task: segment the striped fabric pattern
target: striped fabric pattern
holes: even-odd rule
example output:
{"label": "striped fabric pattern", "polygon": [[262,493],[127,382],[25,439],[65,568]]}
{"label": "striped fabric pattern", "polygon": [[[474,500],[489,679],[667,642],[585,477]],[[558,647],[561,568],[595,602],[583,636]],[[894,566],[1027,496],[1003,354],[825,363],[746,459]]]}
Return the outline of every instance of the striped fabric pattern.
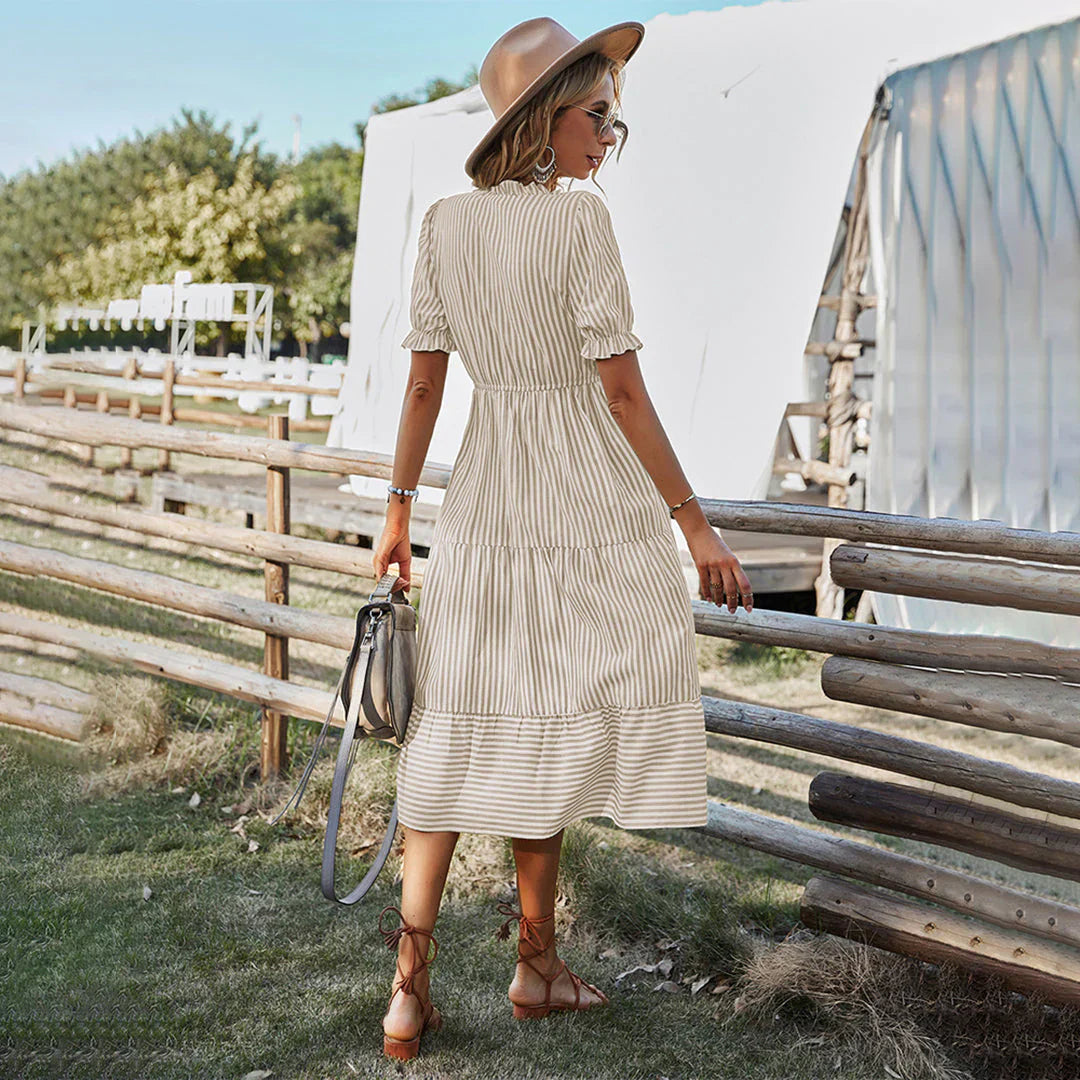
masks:
{"label": "striped fabric pattern", "polygon": [[596,361],[643,345],[632,329],[634,310],[606,203],[591,191],[555,191],[507,179],[487,190],[477,189],[439,199],[423,215],[413,276],[407,350],[458,352],[474,386],[464,434],[434,531],[420,602],[416,696],[397,770],[399,820],[410,828],[546,838],[580,817],[606,816],[623,829],[702,826],[706,821],[705,733],[691,604],[666,505],[608,408]]}

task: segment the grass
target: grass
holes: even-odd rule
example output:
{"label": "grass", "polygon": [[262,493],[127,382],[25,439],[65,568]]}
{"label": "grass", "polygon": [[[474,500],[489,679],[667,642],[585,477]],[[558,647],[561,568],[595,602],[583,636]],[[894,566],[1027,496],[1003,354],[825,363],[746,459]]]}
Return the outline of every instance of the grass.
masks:
{"label": "grass", "polygon": [[[420,1060],[401,1069],[382,1060],[380,1033],[395,963],[377,932],[378,913],[399,900],[400,847],[362,904],[342,910],[320,896],[318,875],[336,743],[329,744],[298,809],[270,827],[307,760],[319,724],[291,724],[292,775],[281,782],[260,784],[258,710],[233,699],[121,669],[65,649],[4,640],[0,667],[77,686],[96,697],[82,749],[0,726],[0,971],[0,1078],[296,1077],[656,1078],[989,1080],[1078,1076],[1076,1016],[1010,994],[994,984],[805,931],[797,904],[812,870],[685,830],[622,832],[600,817],[573,823],[564,839],[557,928],[566,961],[612,997],[610,1010],[522,1025],[511,1018],[506,991],[513,973],[513,942],[495,940],[498,899],[515,900],[512,852],[506,838],[461,834],[435,933],[441,943],[431,982],[447,1026],[425,1039]],[[698,638],[704,692],[861,723],[1060,775],[1080,777],[1080,757],[1069,748],[828,701],[818,685],[820,656]],[[260,666],[260,634],[57,582],[0,573],[0,608]],[[3,538],[152,570],[250,596],[262,596],[262,568],[242,558],[3,506]],[[808,813],[805,790],[816,771],[837,762],[779,747],[709,735],[710,797],[835,832]],[[339,840],[340,886],[358,880],[381,841],[394,796],[394,752],[381,744],[359,745]],[[293,567],[290,600],[298,606],[352,616],[371,583]],[[912,842],[870,834],[864,839],[1068,900],[1071,886]],[[293,641],[289,665],[295,682],[332,687],[343,651]],[[0,444],[0,460],[57,476],[80,469],[51,450]],[[207,469],[177,454],[174,467]]]}
{"label": "grass", "polygon": [[[192,807],[190,787],[143,781],[108,795],[96,780],[132,760],[132,745],[87,769],[43,760],[6,737],[0,744],[0,807],[3,905],[0,929],[7,959],[0,994],[0,1074],[6,1077],[243,1077],[257,1070],[298,1078],[399,1075],[381,1059],[380,1022],[394,967],[375,928],[378,911],[398,902],[396,854],[359,908],[338,910],[317,893],[320,829],[303,823],[275,829],[250,812],[240,835],[235,805],[212,793]],[[511,1018],[505,992],[512,975],[513,942],[497,942],[495,900],[511,898],[512,854],[501,838],[462,836],[437,928],[441,948],[432,969],[433,996],[448,1018],[444,1030],[428,1038],[411,1074],[428,1077],[776,1077],[864,1077],[859,1039],[837,1031],[816,1045],[805,1041],[813,1026],[800,1016],[760,1019],[734,1007],[740,974],[759,949],[740,883],[721,863],[673,867],[674,837],[635,836],[635,849],[621,845],[618,831],[590,821],[575,823],[566,833],[559,915],[562,951],[571,965],[609,990],[611,1009],[523,1026]],[[344,854],[341,873],[353,881],[363,862]],[[707,980],[696,994],[683,980]],[[662,969],[618,976],[659,962]],[[940,1070],[908,1075],[945,1076]]]}

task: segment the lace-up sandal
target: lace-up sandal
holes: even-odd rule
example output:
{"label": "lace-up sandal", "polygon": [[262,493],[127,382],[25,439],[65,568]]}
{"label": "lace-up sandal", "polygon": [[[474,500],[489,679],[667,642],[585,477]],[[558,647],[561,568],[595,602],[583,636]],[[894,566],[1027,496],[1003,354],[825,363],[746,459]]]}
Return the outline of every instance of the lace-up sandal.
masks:
{"label": "lace-up sandal", "polygon": [[[408,975],[401,971],[399,962],[397,970],[403,977],[402,982],[391,993],[384,1019],[389,1012],[391,1003],[398,991],[416,996],[422,1007],[421,1026],[414,1037],[407,1039],[396,1038],[384,1033],[384,1054],[394,1058],[406,1060],[416,1057],[419,1050],[420,1036],[428,1029],[437,1030],[442,1027],[443,1019],[438,1009],[432,1005],[429,997],[425,1001],[413,985],[413,978],[435,959],[438,949],[438,942],[431,933],[406,922],[400,909],[387,905],[379,915],[379,929],[389,949],[397,949],[402,935],[406,933],[412,935],[421,934],[429,939],[425,954],[434,945],[434,950],[430,957],[426,956],[412,967]],[[402,924],[391,930],[383,929],[383,918],[387,912],[396,912]],[[411,937],[415,958],[419,955],[416,939]]]}
{"label": "lace-up sandal", "polygon": [[[553,974],[544,974],[531,961],[546,950],[536,933],[535,926],[555,917],[553,912],[539,918],[529,918],[505,903],[500,903],[497,909],[508,917],[494,935],[502,940],[509,937],[511,923],[516,919],[519,923],[519,963],[524,963],[539,975],[546,985],[545,1000],[541,1003],[525,1005],[513,1003],[513,1016],[518,1019],[536,1019],[544,1017],[555,1011],[580,1011],[607,1004],[609,1000],[603,992],[570,970],[562,958]],[[574,1003],[551,1001],[552,984],[565,970],[575,989]],[[580,1003],[582,986],[586,987],[600,998],[600,1002]],[[522,955],[521,948],[522,944],[533,947],[534,951]]]}

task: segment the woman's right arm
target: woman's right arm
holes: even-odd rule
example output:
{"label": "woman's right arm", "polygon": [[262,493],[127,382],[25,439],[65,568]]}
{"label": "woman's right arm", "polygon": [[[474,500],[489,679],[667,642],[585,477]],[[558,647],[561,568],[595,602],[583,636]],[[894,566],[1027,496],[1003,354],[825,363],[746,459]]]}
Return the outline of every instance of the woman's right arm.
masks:
{"label": "woman's right arm", "polygon": [[[449,354],[444,351],[413,351],[411,355],[411,366],[400,415],[393,464],[391,485],[402,488],[416,488],[426,459],[435,424],[440,411],[448,364]],[[384,574],[390,564],[396,563],[403,583],[400,587],[408,591],[411,584],[411,549],[409,535],[412,497],[390,493],[383,532],[374,549],[372,563],[376,581]]]}
{"label": "woman's right arm", "polygon": [[[609,409],[669,507],[683,501],[691,489],[655,409],[644,382],[635,349],[595,362],[607,397]],[[699,596],[722,606],[725,599],[732,614],[741,600],[747,612],[752,611],[753,599],[751,584],[738,559],[709,523],[696,498],[690,500],[672,514],[682,531],[699,574]]]}

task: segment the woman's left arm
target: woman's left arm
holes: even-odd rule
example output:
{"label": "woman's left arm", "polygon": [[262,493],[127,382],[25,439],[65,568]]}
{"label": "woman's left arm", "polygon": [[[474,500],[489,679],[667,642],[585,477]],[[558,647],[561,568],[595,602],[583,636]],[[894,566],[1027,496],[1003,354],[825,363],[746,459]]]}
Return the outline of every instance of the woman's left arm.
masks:
{"label": "woman's left arm", "polygon": [[[420,351],[412,350],[410,371],[401,410],[395,448],[391,485],[410,489],[417,487],[441,405],[449,357],[446,351]],[[389,495],[383,532],[374,549],[372,563],[376,581],[383,576],[390,564],[396,563],[403,583],[399,587],[407,591],[411,585],[411,552],[409,529],[413,496]]]}

